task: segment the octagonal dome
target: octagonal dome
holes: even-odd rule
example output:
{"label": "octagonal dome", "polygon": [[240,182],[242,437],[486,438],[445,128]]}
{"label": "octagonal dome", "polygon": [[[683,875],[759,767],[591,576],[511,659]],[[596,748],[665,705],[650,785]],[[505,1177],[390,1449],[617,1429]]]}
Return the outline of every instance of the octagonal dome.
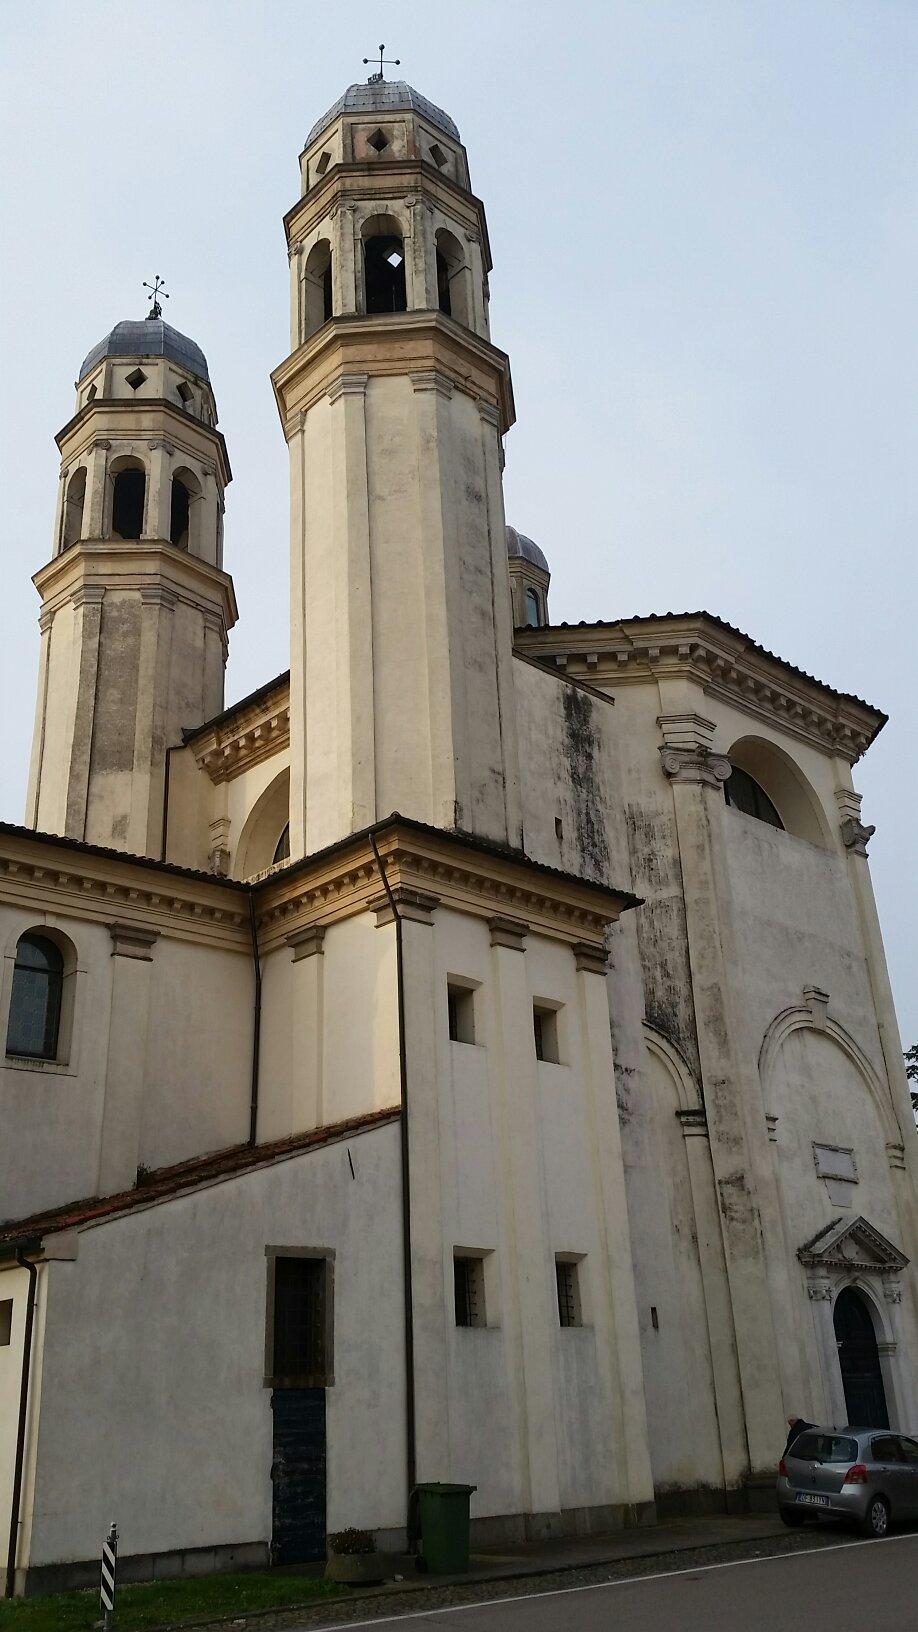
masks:
{"label": "octagonal dome", "polygon": [[206,383],[210,384],[206,357],[196,343],[160,318],[148,318],[138,320],[126,320],[118,323],[84,358],[78,377],[78,383],[105,357],[166,357]]}
{"label": "octagonal dome", "polygon": [[461,140],[457,126],[448,114],[419,93],[404,80],[391,81],[375,79],[370,81],[353,83],[313,127],[306,138],[305,147],[309,147],[318,136],[342,113],[391,113],[397,110],[410,110],[419,114],[457,142]]}
{"label": "octagonal dome", "polygon": [[550,570],[546,557],[537,544],[530,538],[508,524],[506,530],[506,543],[508,558],[513,559],[522,559],[535,566],[550,575]]}

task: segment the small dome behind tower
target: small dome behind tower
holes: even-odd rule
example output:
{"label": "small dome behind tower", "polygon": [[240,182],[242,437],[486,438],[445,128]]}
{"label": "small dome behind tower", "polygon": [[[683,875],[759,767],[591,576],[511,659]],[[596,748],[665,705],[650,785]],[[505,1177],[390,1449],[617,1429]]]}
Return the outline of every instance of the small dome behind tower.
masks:
{"label": "small dome behind tower", "polygon": [[550,573],[548,562],[540,547],[530,538],[508,524],[506,530],[506,543],[510,576],[514,627],[539,627],[549,622],[547,601]]}

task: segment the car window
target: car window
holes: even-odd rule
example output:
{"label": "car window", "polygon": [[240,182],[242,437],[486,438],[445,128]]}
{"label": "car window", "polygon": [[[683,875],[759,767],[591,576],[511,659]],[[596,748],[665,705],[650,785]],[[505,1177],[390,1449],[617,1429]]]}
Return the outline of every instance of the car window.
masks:
{"label": "car window", "polygon": [[894,1436],[873,1439],[871,1443],[871,1451],[873,1460],[881,1462],[900,1462],[905,1459]]}
{"label": "car window", "polygon": [[918,1440],[904,1436],[899,1436],[899,1443],[906,1461],[910,1464],[914,1464],[918,1465]]}
{"label": "car window", "polygon": [[857,1442],[851,1438],[824,1433],[808,1432],[800,1436],[794,1442],[787,1454],[794,1458],[824,1462],[845,1462],[850,1464],[857,1460]]}

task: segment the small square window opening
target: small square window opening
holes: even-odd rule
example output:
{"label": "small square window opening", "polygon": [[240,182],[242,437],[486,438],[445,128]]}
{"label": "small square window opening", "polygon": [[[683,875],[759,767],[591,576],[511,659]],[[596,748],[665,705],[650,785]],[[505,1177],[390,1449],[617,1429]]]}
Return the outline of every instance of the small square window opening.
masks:
{"label": "small square window opening", "polygon": [[147,376],[140,368],[136,368],[131,373],[126,376],[126,383],[135,391],[146,382]]}
{"label": "small square window opening", "polygon": [[438,143],[434,143],[430,149],[430,155],[439,169],[444,169],[449,162],[447,154]]}
{"label": "small square window opening", "polygon": [[378,128],[368,139],[368,144],[375,152],[380,153],[388,147],[389,143],[388,139],[380,128]]}
{"label": "small square window opening", "polygon": [[0,1300],[0,1347],[9,1346],[11,1342],[13,1303],[12,1299]]}
{"label": "small square window opening", "polygon": [[579,1263],[568,1259],[556,1258],[556,1278],[559,1320],[561,1327],[578,1327],[582,1325],[582,1317],[579,1284]]}
{"label": "small square window opening", "polygon": [[455,1323],[457,1327],[483,1327],[487,1325],[485,1301],[484,1264],[481,1256],[457,1255],[454,1260]]}
{"label": "small square window opening", "polygon": [[558,1015],[556,1009],[535,1003],[533,1007],[533,1020],[535,1051],[538,1060],[556,1063],[560,1060],[558,1037]]}
{"label": "small square window opening", "polygon": [[331,154],[327,151],[323,151],[316,162],[316,174],[320,177],[324,175],[331,161]]}
{"label": "small square window opening", "polygon": [[193,391],[185,381],[181,381],[177,387],[177,393],[182,402],[186,405],[193,400]]}
{"label": "small square window opening", "polygon": [[473,1044],[475,1040],[474,994],[472,989],[450,981],[447,988],[448,1022],[449,1037],[451,1041]]}

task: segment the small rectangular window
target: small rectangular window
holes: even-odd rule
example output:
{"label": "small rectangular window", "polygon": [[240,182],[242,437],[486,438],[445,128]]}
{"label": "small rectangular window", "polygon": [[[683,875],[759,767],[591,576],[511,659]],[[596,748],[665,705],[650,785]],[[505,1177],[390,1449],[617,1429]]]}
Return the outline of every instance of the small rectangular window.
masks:
{"label": "small rectangular window", "polygon": [[452,1041],[473,1044],[475,1039],[474,991],[470,988],[451,981],[447,988],[448,1022],[449,1037]]}
{"label": "small rectangular window", "polygon": [[324,1256],[278,1255],[273,1257],[270,1348],[270,1382],[276,1387],[322,1387],[329,1382],[330,1362],[331,1264]]}
{"label": "small rectangular window", "polygon": [[455,1320],[457,1327],[483,1327],[487,1324],[485,1302],[484,1267],[483,1259],[479,1256],[456,1254],[454,1263]]}
{"label": "small rectangular window", "polygon": [[12,1326],[13,1299],[0,1300],[0,1346],[9,1346],[11,1342]]}
{"label": "small rectangular window", "polygon": [[533,1025],[536,1056],[538,1060],[559,1063],[560,1058],[558,1036],[558,1010],[543,1004],[533,1003]]}
{"label": "small rectangular window", "polygon": [[579,1285],[579,1262],[568,1259],[556,1258],[556,1278],[559,1319],[561,1327],[578,1327],[582,1325],[582,1318]]}

